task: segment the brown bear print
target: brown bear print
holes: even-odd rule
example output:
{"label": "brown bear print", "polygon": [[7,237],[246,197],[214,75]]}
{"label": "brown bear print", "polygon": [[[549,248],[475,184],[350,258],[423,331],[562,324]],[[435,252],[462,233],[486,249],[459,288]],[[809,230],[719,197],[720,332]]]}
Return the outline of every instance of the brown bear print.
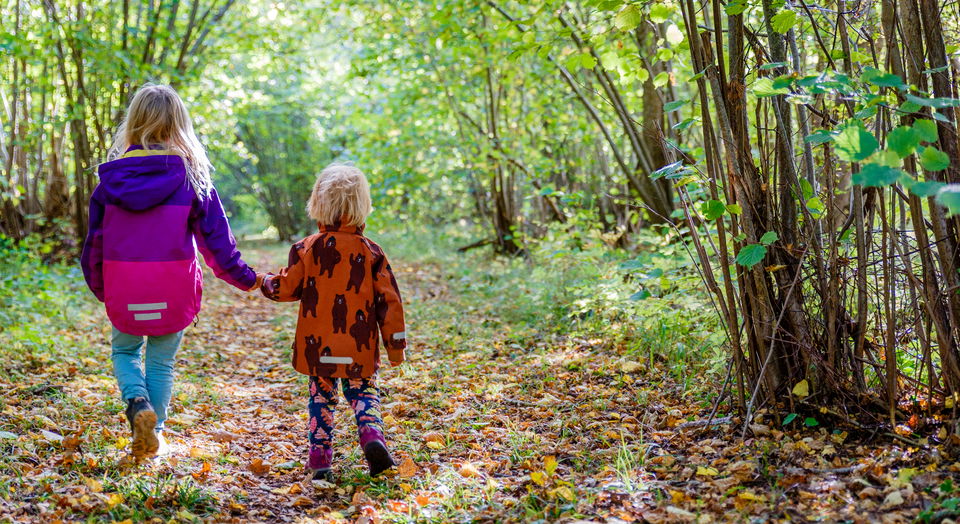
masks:
{"label": "brown bear print", "polygon": [[366,318],[368,319],[368,323],[372,330],[375,326],[377,317],[376,308],[376,295],[373,302],[365,301],[365,308]]}
{"label": "brown bear print", "polygon": [[[324,363],[320,362],[317,367],[317,372],[315,376],[328,376],[334,373],[337,368],[337,364],[331,363]],[[330,346],[325,346],[320,353],[320,357],[330,357],[332,353]]]}
{"label": "brown bear print", "polygon": [[363,310],[357,310],[355,316],[355,322],[350,328],[350,334],[355,340],[357,347],[357,351],[360,352],[362,347],[366,347],[367,349],[371,349],[370,342],[371,329]]}
{"label": "brown bear print", "polygon": [[349,256],[349,260],[351,267],[350,276],[346,290],[349,291],[351,287],[355,287],[356,293],[360,294],[360,287],[364,279],[365,273],[364,263],[365,261],[365,256],[361,253]]}
{"label": "brown bear print", "polygon": [[353,365],[347,366],[346,371],[349,378],[361,378],[363,371],[363,365],[359,363],[354,363]]}
{"label": "brown bear print", "polygon": [[388,304],[383,294],[375,291],[374,298],[374,302],[376,314],[376,318],[378,322],[383,322],[386,318],[388,310]]}
{"label": "brown bear print", "polygon": [[325,234],[314,242],[312,248],[312,253],[315,264],[319,265],[319,274],[328,273],[328,278],[332,278],[335,266],[341,261],[341,255],[336,248],[336,238],[331,235],[328,239]]}
{"label": "brown bear print", "polygon": [[317,314],[316,310],[319,299],[319,293],[316,287],[316,278],[312,276],[307,277],[306,285],[301,292],[301,305],[303,318],[307,318],[308,312],[315,318],[317,318]]}
{"label": "brown bear print", "polygon": [[347,330],[347,314],[348,310],[345,295],[341,294],[336,294],[332,311],[333,329],[333,333],[342,333],[346,334]]}
{"label": "brown bear print", "polygon": [[291,249],[288,256],[288,266],[293,266],[300,262],[301,258],[298,252],[304,247],[304,243],[302,241],[294,244]]}
{"label": "brown bear print", "polygon": [[308,335],[304,337],[305,355],[307,361],[310,374],[314,376],[318,376],[321,369],[320,358],[320,348],[322,344],[322,340],[314,335]]}

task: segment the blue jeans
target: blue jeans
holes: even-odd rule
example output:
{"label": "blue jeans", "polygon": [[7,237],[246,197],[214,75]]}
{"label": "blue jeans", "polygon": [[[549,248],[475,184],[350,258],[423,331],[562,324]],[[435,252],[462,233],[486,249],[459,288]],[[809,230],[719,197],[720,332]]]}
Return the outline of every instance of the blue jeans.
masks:
{"label": "blue jeans", "polygon": [[157,416],[157,431],[163,431],[173,386],[175,356],[183,336],[183,331],[161,336],[146,336],[145,359],[141,363],[141,350],[144,345],[144,337],[122,333],[114,327],[112,335],[112,357],[114,372],[124,401],[139,397],[147,398],[153,406]]}

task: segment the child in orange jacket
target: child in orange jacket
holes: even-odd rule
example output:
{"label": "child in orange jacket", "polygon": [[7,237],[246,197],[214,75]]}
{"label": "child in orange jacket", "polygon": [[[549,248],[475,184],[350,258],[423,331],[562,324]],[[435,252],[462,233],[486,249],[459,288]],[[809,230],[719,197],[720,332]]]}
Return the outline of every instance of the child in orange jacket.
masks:
{"label": "child in orange jacket", "polygon": [[307,467],[314,479],[330,479],[332,463],[333,408],[337,401],[338,381],[356,416],[360,443],[373,477],[394,465],[384,438],[376,379],[381,357],[378,331],[392,365],[403,363],[406,344],[403,308],[398,286],[387,259],[381,248],[363,235],[365,220],[372,210],[368,181],[356,167],[334,164],[324,169],[317,179],[307,206],[308,215],[318,222],[319,232],[294,244],[289,253],[288,266],[275,275],[266,274],[260,289],[265,296],[275,301],[301,301],[291,363],[296,370],[310,376],[309,423],[310,450]]}

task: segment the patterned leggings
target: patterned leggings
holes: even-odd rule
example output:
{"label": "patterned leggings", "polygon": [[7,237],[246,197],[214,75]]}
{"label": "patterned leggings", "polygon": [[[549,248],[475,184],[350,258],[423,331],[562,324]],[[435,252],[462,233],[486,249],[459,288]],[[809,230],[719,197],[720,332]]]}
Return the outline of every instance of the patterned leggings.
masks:
{"label": "patterned leggings", "polygon": [[367,378],[343,379],[310,376],[310,396],[308,407],[310,416],[309,425],[309,436],[311,448],[331,449],[333,433],[335,425],[333,407],[338,403],[337,382],[341,383],[344,396],[351,406],[355,415],[359,432],[374,430],[382,436],[379,392],[376,386],[376,375]]}

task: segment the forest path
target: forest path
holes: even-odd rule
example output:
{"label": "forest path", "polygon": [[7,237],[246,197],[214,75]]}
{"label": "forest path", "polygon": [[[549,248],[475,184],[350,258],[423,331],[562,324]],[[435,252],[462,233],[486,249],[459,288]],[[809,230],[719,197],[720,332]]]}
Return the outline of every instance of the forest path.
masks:
{"label": "forest path", "polygon": [[[298,304],[274,304],[256,293],[243,294],[218,281],[208,279],[204,308],[197,326],[190,329],[180,361],[182,374],[201,379],[196,383],[210,398],[175,407],[172,426],[180,430],[171,440],[175,453],[154,467],[177,476],[191,475],[215,495],[218,515],[267,521],[312,518],[437,518],[441,520],[523,519],[540,515],[555,518],[578,507],[592,515],[607,503],[630,510],[633,502],[652,495],[640,492],[610,500],[583,499],[585,489],[606,481],[616,490],[638,488],[635,468],[644,460],[639,417],[648,410],[637,403],[644,398],[627,378],[602,373],[603,360],[590,349],[603,341],[572,341],[569,346],[551,349],[548,340],[522,340],[511,337],[509,327],[495,340],[475,337],[491,319],[487,309],[457,302],[436,267],[408,265],[400,261],[393,263],[408,307],[409,361],[400,368],[385,366],[381,371],[383,413],[389,444],[400,467],[383,478],[370,479],[358,448],[354,420],[345,402],[338,407],[335,437],[335,487],[304,482],[303,463],[306,452],[306,378],[290,368],[288,349]],[[275,268],[283,258],[279,251],[246,250],[245,257],[258,268]],[[625,366],[639,372],[639,365]]]}
{"label": "forest path", "polygon": [[[407,263],[400,257],[392,260],[406,303],[410,347],[406,365],[382,369],[380,383],[388,443],[400,467],[386,475],[370,480],[356,441],[355,423],[344,401],[338,410],[335,437],[335,484],[322,486],[304,480],[303,464],[306,454],[306,379],[289,366],[289,346],[298,304],[276,304],[253,293],[243,293],[207,275],[204,307],[196,325],[189,328],[181,350],[168,437],[174,453],[139,467],[126,463],[129,431],[109,366],[108,325],[101,309],[88,308],[50,337],[63,337],[67,353],[25,352],[12,356],[7,371],[16,373],[17,381],[0,384],[6,391],[0,415],[0,522],[109,521],[365,522],[570,520],[585,517],[614,522],[733,521],[751,519],[909,521],[924,509],[954,511],[959,499],[950,480],[960,469],[948,448],[940,456],[883,442],[857,441],[840,429],[795,425],[784,432],[767,413],[758,412],[746,441],[740,439],[740,422],[703,428],[711,404],[703,395],[719,388],[692,369],[680,369],[658,354],[641,354],[605,340],[544,331],[534,320],[530,325],[511,324],[500,309],[510,302],[480,299],[474,288],[496,278],[491,268],[476,267],[469,282],[445,273],[440,265]],[[285,246],[244,247],[245,258],[261,270],[276,269],[285,259]]]}

